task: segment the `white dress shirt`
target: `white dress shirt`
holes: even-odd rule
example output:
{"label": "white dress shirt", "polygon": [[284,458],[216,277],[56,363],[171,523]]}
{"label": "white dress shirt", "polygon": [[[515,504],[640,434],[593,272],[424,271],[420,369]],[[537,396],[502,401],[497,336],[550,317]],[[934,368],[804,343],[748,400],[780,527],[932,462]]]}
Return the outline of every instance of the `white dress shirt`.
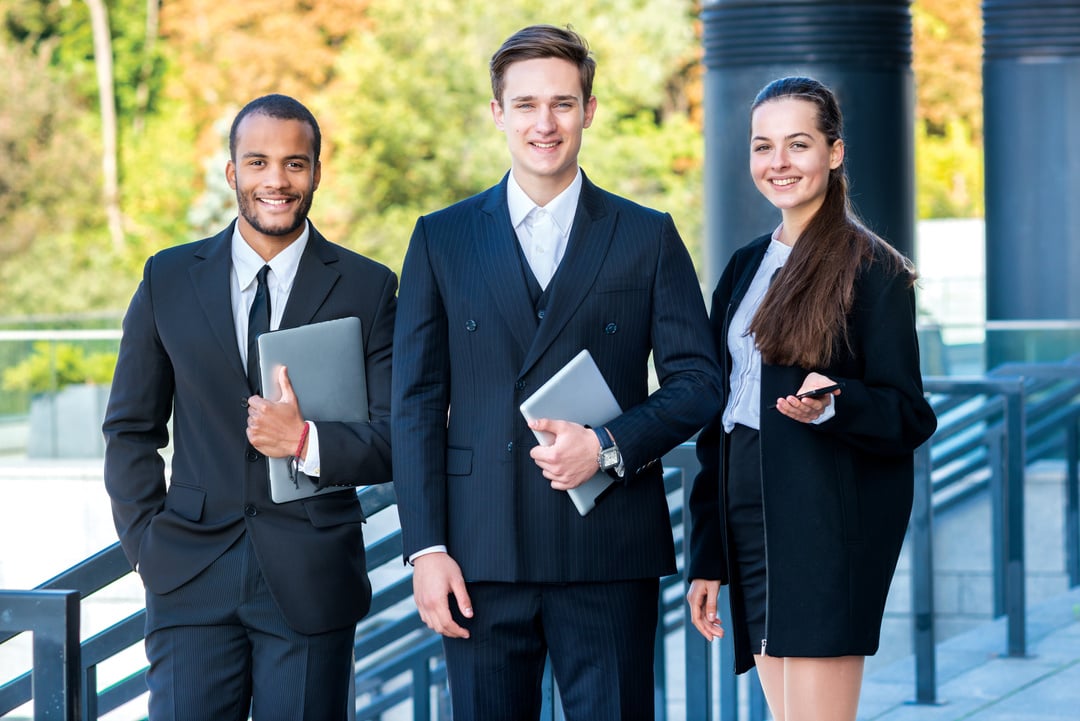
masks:
{"label": "white dress shirt", "polygon": [[[730,379],[730,395],[723,414],[722,421],[724,430],[730,433],[736,423],[754,429],[760,429],[761,385],[762,358],[753,335],[748,328],[771,284],[773,276],[787,262],[793,248],[779,241],[782,224],[774,232],[764,257],[751,283],[733,316],[728,329],[727,344],[732,360]],[[835,416],[835,396],[821,416],[812,423],[821,423]]]}
{"label": "white dress shirt", "polygon": [[[244,240],[240,232],[239,223],[235,225],[231,245],[232,267],[230,277],[232,310],[238,346],[243,364],[246,368],[248,344],[247,340],[249,315],[257,287],[257,274],[264,265],[270,265],[270,271],[267,276],[267,288],[271,311],[270,330],[277,330],[280,326],[285,308],[296,276],[301,257],[310,236],[310,225],[305,221],[304,229],[299,237],[267,263]],[[298,470],[310,476],[319,477],[321,466],[317,428],[313,422],[308,421],[307,456],[298,463]]]}
{"label": "white dress shirt", "polygon": [[530,268],[544,290],[565,254],[583,183],[580,167],[574,179],[568,187],[543,207],[536,205],[515,180],[513,172],[509,174],[507,185],[507,200],[511,222]]}

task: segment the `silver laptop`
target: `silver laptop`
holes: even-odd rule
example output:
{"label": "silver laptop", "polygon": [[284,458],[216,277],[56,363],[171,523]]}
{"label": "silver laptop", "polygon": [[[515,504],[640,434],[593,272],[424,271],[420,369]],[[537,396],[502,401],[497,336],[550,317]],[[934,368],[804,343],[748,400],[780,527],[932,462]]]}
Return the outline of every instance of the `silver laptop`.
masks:
{"label": "silver laptop", "polygon": [[[285,365],[305,420],[361,422],[369,420],[361,322],[359,318],[349,317],[264,333],[258,339],[261,381],[265,399],[277,401],[282,397],[277,375],[280,368]],[[280,503],[343,490],[355,492],[353,487],[316,490],[314,483],[303,473],[292,473],[291,458],[268,458],[270,493],[273,502]]]}
{"label": "silver laptop", "polygon": [[[542,418],[569,421],[598,428],[620,415],[622,410],[590,353],[585,348],[520,405],[520,411],[527,421]],[[589,480],[577,487],[567,492],[581,516],[588,514],[595,506],[597,497],[614,481],[607,473],[599,472]],[[553,441],[551,434],[537,431],[533,433],[541,445],[550,445]]]}

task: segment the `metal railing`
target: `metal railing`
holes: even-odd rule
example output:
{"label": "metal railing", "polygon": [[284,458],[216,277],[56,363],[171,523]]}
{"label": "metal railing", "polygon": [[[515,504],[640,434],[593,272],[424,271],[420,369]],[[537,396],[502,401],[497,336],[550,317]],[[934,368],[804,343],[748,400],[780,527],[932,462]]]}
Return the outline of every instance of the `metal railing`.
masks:
{"label": "metal railing", "polygon": [[[1080,433],[1080,363],[1075,359],[1064,363],[1007,366],[990,375],[974,379],[927,378],[925,384],[940,420],[938,433],[917,454],[915,506],[911,526],[913,635],[916,669],[915,702],[934,703],[936,696],[932,542],[933,514],[974,493],[989,490],[993,512],[994,616],[1008,615],[1007,655],[1022,656],[1026,653],[1023,540],[1023,485],[1025,464],[1046,457],[1064,458],[1067,466],[1065,522],[1066,563],[1070,586],[1080,582],[1080,493],[1077,458]],[[357,627],[355,683],[357,719],[374,719],[404,703],[410,703],[412,719],[450,718],[441,641],[421,623],[411,600],[411,577],[401,561],[401,534],[396,530],[367,544],[367,562],[376,589],[370,614]],[[68,618],[66,648],[35,647],[34,669],[0,686],[0,717],[32,700],[56,707],[57,698],[68,716],[35,715],[39,718],[81,718],[91,721],[146,693],[143,668],[101,690],[97,686],[97,664],[142,641],[144,614],[141,610],[79,644]],[[733,651],[728,640],[720,643],[717,658],[688,622],[682,574],[661,579],[661,606],[656,648],[656,718],[666,720],[670,704],[665,639],[682,633],[686,719],[733,721],[739,718],[738,685],[733,674]],[[18,617],[28,605],[56,595],[58,589],[76,589],[61,596],[74,605],[131,572],[117,543],[29,592],[0,593],[0,618]],[[685,443],[665,457],[665,481],[680,566],[688,527],[686,496],[698,466],[693,446]],[[359,494],[366,516],[392,511],[395,501],[391,485],[365,487]],[[48,627],[19,621],[0,625],[0,644],[22,630],[33,629],[37,639]],[[546,676],[544,719],[561,719],[556,687]],[[751,721],[765,718],[765,709],[758,685],[751,683],[748,707]],[[60,675],[44,670],[61,658],[68,670]]]}

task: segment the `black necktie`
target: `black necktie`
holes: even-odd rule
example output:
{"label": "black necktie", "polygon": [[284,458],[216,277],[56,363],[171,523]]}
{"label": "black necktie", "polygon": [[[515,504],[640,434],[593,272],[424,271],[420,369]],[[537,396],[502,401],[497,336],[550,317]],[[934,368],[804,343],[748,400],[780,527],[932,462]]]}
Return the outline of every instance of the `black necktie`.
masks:
{"label": "black necktie", "polygon": [[250,309],[248,323],[248,342],[247,371],[250,389],[255,394],[261,393],[261,388],[259,368],[257,338],[270,329],[270,304],[267,281],[267,276],[270,269],[269,265],[264,265],[257,274],[258,283],[255,295]]}

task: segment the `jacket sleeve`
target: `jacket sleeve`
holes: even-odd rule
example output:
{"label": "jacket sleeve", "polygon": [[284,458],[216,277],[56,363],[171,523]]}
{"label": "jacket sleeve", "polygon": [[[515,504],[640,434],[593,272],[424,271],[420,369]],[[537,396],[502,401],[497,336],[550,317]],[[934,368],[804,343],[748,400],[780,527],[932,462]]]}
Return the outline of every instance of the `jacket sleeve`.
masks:
{"label": "jacket sleeve", "polygon": [[374,319],[365,339],[364,348],[369,421],[363,423],[317,422],[320,443],[321,475],[316,479],[318,487],[368,485],[391,481],[390,408],[392,349],[396,307],[396,276],[387,271],[375,312],[371,314]]}
{"label": "jacket sleeve", "polygon": [[625,412],[607,426],[619,444],[630,479],[633,472],[666,453],[698,431],[716,412],[720,401],[720,376],[699,283],[689,255],[670,217],[665,215],[661,229],[660,247],[653,276],[651,326],[653,362],[659,387],[643,402]]}
{"label": "jacket sleeve", "polygon": [[[691,519],[689,550],[686,574],[688,579],[718,580],[725,584],[729,581],[724,544],[725,533],[722,500],[723,449],[724,433],[722,424],[723,402],[698,437],[696,447],[699,470],[693,482],[688,501]],[[726,268],[713,294],[710,318],[711,333],[717,358],[726,358],[727,349],[723,331],[727,309],[732,296],[737,259],[733,259]],[[721,399],[727,396],[723,390],[728,380],[721,377]]]}
{"label": "jacket sleeve", "polygon": [[917,335],[914,291],[904,275],[887,275],[876,262],[857,287],[850,328],[855,365],[849,377],[825,372],[843,385],[835,417],[812,428],[838,437],[847,443],[864,451],[881,455],[899,455],[910,453],[929,438],[936,429],[936,418],[923,392]]}
{"label": "jacket sleeve", "polygon": [[394,417],[392,446],[395,488],[402,530],[403,552],[406,559],[418,550],[447,543],[446,431],[450,385],[447,316],[431,265],[425,223],[422,217],[416,224],[403,265],[397,320],[394,335],[395,357],[392,390]]}
{"label": "jacket sleeve", "polygon": [[104,482],[111,501],[115,526],[125,554],[133,567],[137,566],[142,538],[153,517],[162,511],[166,492],[164,461],[159,451],[167,445],[169,438],[167,423],[171,414],[174,382],[172,365],[157,333],[153,306],[152,257],[145,265],[143,279],[132,299],[125,317],[117,363],[103,427],[106,444],[104,464]]}

